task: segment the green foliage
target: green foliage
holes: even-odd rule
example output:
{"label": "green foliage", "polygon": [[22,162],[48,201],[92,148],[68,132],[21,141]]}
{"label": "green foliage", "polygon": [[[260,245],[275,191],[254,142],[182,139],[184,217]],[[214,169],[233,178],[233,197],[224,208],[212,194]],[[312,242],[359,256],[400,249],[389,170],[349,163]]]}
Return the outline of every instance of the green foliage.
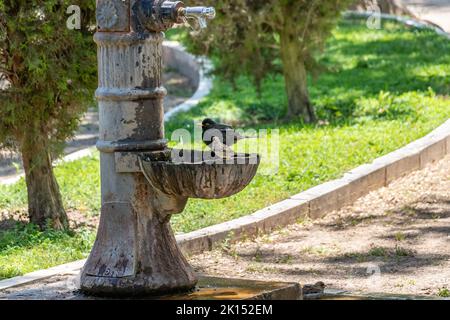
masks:
{"label": "green foliage", "polygon": [[279,63],[280,51],[280,34],[287,33],[297,42],[311,70],[315,65],[313,57],[315,51],[322,48],[325,41],[338,20],[341,11],[348,6],[351,0],[276,0],[264,1],[242,0],[200,0],[188,2],[190,3],[211,5],[216,8],[217,16],[208,26],[207,32],[193,33],[186,40],[186,44],[196,52],[210,55],[217,58],[220,62],[216,69],[222,76],[233,79],[240,75],[252,75],[257,85],[270,73],[281,70]]}
{"label": "green foliage", "polygon": [[[0,145],[5,143],[23,148],[24,140],[43,135],[54,145],[65,140],[77,127],[78,119],[88,104],[93,102],[93,93],[96,83],[96,64],[95,45],[92,39],[95,1],[67,0],[50,0],[46,1],[30,0],[0,0],[0,78],[8,84],[7,88],[0,91]],[[82,13],[82,30],[70,30],[65,26],[69,15],[65,12],[70,5],[79,5]]]}
{"label": "green foliage", "polygon": [[[56,157],[63,149],[66,139],[72,135],[79,123],[79,119],[89,104],[93,102],[93,92],[96,85],[96,49],[92,36],[95,29],[94,17],[95,1],[50,0],[46,1],[30,0],[1,0],[0,21],[0,91],[0,147],[15,148],[21,152],[27,182],[29,214],[30,220],[42,227],[66,228],[68,225],[60,194],[52,172],[51,159]],[[71,30],[68,26],[69,15],[65,12],[73,5],[78,5],[79,10],[80,30]],[[51,220],[51,224],[46,223]]]}
{"label": "green foliage", "polygon": [[438,295],[438,296],[446,298],[449,298],[450,296],[450,290],[448,288],[444,287],[440,289],[439,288]]}
{"label": "green foliage", "polygon": [[93,243],[94,239],[94,234],[86,230],[80,230],[76,233],[48,230],[43,232],[36,226],[32,224],[23,225],[18,223],[13,229],[5,231],[0,231],[0,279],[13,277],[39,269],[43,269],[70,261],[85,258]]}
{"label": "green foliage", "polygon": [[[249,76],[260,93],[262,83],[269,74],[278,73],[283,73],[285,81],[289,115],[298,116],[302,115],[305,122],[311,122],[314,118],[306,86],[306,70],[314,75],[321,69],[315,58],[337,22],[341,12],[354,0],[271,0],[265,1],[243,0],[200,0],[192,2],[212,5],[216,7],[218,13],[216,18],[208,27],[207,32],[191,33],[185,44],[196,53],[206,54],[218,60],[215,71],[224,78],[232,81],[237,88],[236,78],[242,75]],[[310,117],[303,114],[310,113]]]}
{"label": "green foliage", "polygon": [[[222,77],[216,77],[212,94],[190,111],[174,117],[167,125],[168,137],[172,131],[178,128],[190,128],[207,116],[242,127],[281,128],[281,165],[278,174],[273,176],[258,175],[243,192],[229,199],[209,201],[199,200],[190,200],[184,213],[174,217],[173,222],[176,230],[188,231],[244,215],[321,183],[340,176],[344,172],[396,149],[426,134],[450,117],[450,104],[446,96],[450,91],[450,56],[441,54],[450,50],[450,43],[434,33],[411,31],[398,24],[385,23],[382,30],[367,30],[364,21],[353,20],[341,22],[326,45],[327,51],[319,58],[332,72],[323,74],[310,86],[320,121],[317,126],[306,126],[296,120],[286,125],[270,119],[274,114],[279,120],[285,111],[286,99],[283,93],[284,81],[280,75],[271,75],[264,79],[260,98],[247,77],[241,76],[236,79],[236,90]],[[360,61],[370,61],[371,67],[367,66]],[[430,49],[420,50],[424,46]],[[265,106],[260,109],[253,106]]]}
{"label": "green foliage", "polygon": [[[98,214],[100,207],[100,195],[99,154],[96,152],[94,156],[85,157],[77,161],[62,163],[57,166],[54,170],[58,180],[64,203],[65,208],[69,210],[76,210],[88,216]],[[26,185],[23,178],[17,183],[10,186],[1,186],[0,191],[0,210],[5,210],[12,212],[23,210],[27,202]]]}

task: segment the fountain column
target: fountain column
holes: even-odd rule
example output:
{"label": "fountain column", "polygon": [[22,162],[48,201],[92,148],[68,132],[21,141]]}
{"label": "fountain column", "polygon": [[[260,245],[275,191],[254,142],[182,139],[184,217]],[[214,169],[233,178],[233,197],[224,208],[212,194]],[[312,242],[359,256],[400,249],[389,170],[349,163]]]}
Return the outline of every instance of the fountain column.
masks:
{"label": "fountain column", "polygon": [[174,23],[181,22],[187,10],[182,2],[157,0],[97,0],[97,32],[94,37],[98,47],[98,66],[99,86],[96,92],[100,117],[100,135],[97,147],[100,152],[101,178],[101,213],[99,229],[93,249],[81,273],[81,290],[89,294],[100,295],[130,295],[159,294],[193,289],[198,279],[178,248],[169,223],[171,215],[183,211],[187,198],[166,195],[153,188],[146,180],[144,175],[138,170],[135,155],[144,152],[150,153],[165,151],[167,144],[164,135],[164,117],[163,100],[167,92],[161,84],[163,31],[171,27]]}

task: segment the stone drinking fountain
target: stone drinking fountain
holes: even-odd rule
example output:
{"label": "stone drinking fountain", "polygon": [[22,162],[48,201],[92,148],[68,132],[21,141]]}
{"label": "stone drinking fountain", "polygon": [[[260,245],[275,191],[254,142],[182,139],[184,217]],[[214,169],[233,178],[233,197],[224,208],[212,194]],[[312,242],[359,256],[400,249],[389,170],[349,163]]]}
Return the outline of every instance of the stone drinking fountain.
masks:
{"label": "stone drinking fountain", "polygon": [[[146,0],[97,0],[97,31],[95,38],[98,48],[99,87],[95,94],[99,104],[100,124],[100,136],[97,147],[101,153],[101,197],[102,205],[99,229],[93,249],[81,273],[80,291],[93,295],[149,295],[188,291],[195,287],[198,279],[180,251],[170,226],[170,216],[183,212],[189,198],[216,199],[228,197],[241,191],[250,183],[256,173],[260,160],[258,155],[237,155],[232,162],[206,157],[199,151],[169,149],[164,138],[164,114],[163,101],[166,91],[161,84],[163,31],[190,18],[197,19],[199,26],[205,28],[207,19],[214,18],[215,12],[213,8],[199,7],[187,7],[180,1]],[[182,154],[184,160],[180,162],[173,161],[173,156]]]}

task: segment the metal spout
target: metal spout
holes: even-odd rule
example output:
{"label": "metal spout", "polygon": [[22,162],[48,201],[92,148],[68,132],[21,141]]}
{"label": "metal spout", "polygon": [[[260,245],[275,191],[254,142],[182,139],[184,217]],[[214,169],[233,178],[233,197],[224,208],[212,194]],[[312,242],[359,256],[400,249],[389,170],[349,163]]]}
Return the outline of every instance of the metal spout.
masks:
{"label": "metal spout", "polygon": [[215,18],[216,14],[215,8],[211,7],[207,7],[199,6],[197,7],[190,7],[180,8],[179,10],[179,14],[180,16],[185,18],[186,19],[194,19],[198,22],[200,29],[204,29],[207,28],[207,20],[211,20]]}

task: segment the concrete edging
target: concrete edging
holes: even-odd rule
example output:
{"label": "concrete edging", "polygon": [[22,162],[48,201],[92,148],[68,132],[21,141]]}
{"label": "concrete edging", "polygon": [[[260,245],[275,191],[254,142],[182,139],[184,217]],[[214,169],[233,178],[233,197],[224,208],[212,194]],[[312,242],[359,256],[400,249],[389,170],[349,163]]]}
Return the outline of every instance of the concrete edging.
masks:
{"label": "concrete edging", "polygon": [[86,261],[84,260],[79,260],[73,262],[43,270],[39,270],[25,275],[12,278],[0,281],[0,291],[10,288],[28,284],[45,279],[58,275],[69,274],[81,269]]}
{"label": "concrete edging", "polygon": [[330,181],[295,195],[285,200],[246,216],[186,234],[177,236],[178,243],[184,252],[188,254],[193,254],[209,250],[226,240],[237,241],[263,233],[267,233],[277,228],[283,227],[294,223],[300,219],[308,217],[312,219],[317,219],[323,217],[329,212],[340,209],[352,203],[361,197],[375,190],[388,185],[393,181],[411,172],[422,169],[428,165],[441,159],[450,152],[450,119],[426,136],[413,142],[406,146],[375,160],[371,163],[362,165],[346,173],[342,178]]}
{"label": "concrete edging", "polygon": [[172,41],[164,41],[164,60],[166,64],[174,68],[187,77],[196,84],[197,90],[191,98],[176,107],[165,114],[164,118],[166,122],[176,114],[180,112],[184,112],[188,111],[194,107],[204,98],[209,94],[213,86],[212,78],[209,75],[213,68],[212,62],[205,57],[197,57],[187,52],[185,48],[180,43]]}
{"label": "concrete edging", "polygon": [[345,18],[364,18],[379,17],[384,20],[389,20],[398,22],[410,27],[413,27],[419,29],[427,29],[435,31],[438,34],[450,40],[450,34],[446,32],[441,28],[426,22],[427,21],[422,21],[417,19],[394,15],[390,14],[370,12],[358,11],[354,11],[350,10],[343,13]]}

